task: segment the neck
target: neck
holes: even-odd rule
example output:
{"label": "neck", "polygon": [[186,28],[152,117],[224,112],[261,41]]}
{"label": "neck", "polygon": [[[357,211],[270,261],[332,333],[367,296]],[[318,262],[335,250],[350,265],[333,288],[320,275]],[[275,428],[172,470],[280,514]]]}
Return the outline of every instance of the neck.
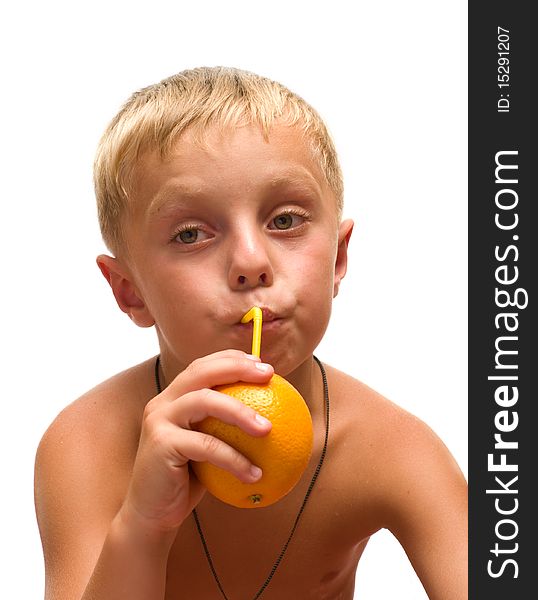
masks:
{"label": "neck", "polygon": [[319,370],[311,354],[307,359],[285,377],[299,392],[303,397],[311,410],[317,403],[318,392],[319,386],[318,382],[319,376]]}

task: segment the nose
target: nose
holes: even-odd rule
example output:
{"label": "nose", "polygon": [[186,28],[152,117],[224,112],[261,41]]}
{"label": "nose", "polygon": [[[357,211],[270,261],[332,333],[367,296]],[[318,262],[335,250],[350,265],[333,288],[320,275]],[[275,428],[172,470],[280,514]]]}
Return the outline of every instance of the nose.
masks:
{"label": "nose", "polygon": [[262,232],[252,230],[248,231],[244,228],[230,239],[228,277],[230,287],[235,290],[248,289],[260,286],[272,286],[274,276],[273,269],[269,254],[268,241],[264,237]]}

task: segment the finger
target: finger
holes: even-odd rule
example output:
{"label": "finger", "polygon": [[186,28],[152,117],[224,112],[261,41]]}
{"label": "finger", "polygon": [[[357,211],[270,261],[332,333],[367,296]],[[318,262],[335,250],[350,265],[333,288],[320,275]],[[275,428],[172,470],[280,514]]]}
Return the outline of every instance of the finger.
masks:
{"label": "finger", "polygon": [[230,425],[237,426],[248,434],[257,437],[267,435],[272,427],[271,422],[251,408],[236,398],[209,388],[185,394],[174,402],[168,404],[165,410],[168,420],[180,427],[190,429],[196,429],[196,425],[208,417],[214,417]]}
{"label": "finger", "polygon": [[254,360],[244,353],[237,354],[233,353],[222,356],[215,355],[194,361],[181,373],[176,377],[163,393],[163,397],[171,401],[189,392],[205,388],[209,388],[219,385],[234,383],[240,381],[262,384],[267,383],[275,371],[271,365]]}
{"label": "finger", "polygon": [[208,462],[231,473],[245,483],[251,483],[259,480],[262,474],[261,469],[255,465],[247,458],[239,452],[218,438],[200,432],[177,428],[174,434],[174,444],[181,464],[185,458],[197,462]]}

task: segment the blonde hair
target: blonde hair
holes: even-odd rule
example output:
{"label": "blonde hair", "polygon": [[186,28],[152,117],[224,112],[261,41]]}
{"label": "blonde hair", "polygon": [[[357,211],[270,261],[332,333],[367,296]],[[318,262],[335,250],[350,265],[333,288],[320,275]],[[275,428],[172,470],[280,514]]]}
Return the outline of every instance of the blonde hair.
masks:
{"label": "blonde hair", "polygon": [[169,154],[180,135],[189,128],[199,135],[210,126],[233,127],[255,123],[261,126],[264,137],[268,138],[271,125],[277,120],[286,125],[298,125],[310,143],[327,181],[337,200],[338,215],[341,216],[343,201],[343,180],[338,158],[330,135],[320,116],[308,103],[281,84],[253,73],[233,68],[219,67],[203,67],[181,72],[136,92],[131,96],[111,122],[104,133],[99,144],[94,166],[94,180],[99,222],[103,239],[110,250],[116,251],[123,245],[122,220],[129,198],[129,183],[141,153],[157,150],[163,159]]}

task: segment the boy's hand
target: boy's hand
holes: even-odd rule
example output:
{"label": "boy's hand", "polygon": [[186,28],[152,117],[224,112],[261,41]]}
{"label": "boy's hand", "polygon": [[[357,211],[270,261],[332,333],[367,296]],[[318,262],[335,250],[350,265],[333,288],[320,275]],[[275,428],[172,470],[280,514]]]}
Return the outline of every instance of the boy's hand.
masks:
{"label": "boy's hand", "polygon": [[221,440],[193,430],[193,425],[210,416],[237,426],[250,435],[263,436],[270,432],[271,424],[237,399],[210,389],[217,385],[242,381],[259,384],[267,383],[273,374],[273,367],[261,363],[257,358],[235,350],[226,350],[196,360],[173,380],[171,384],[147,404],[144,412],[139,445],[127,494],[119,516],[133,527],[140,527],[143,534],[162,534],[174,532],[204,495],[204,489],[189,469],[189,461],[208,461],[231,472],[241,480],[250,483],[260,479],[261,471],[246,458]]}

